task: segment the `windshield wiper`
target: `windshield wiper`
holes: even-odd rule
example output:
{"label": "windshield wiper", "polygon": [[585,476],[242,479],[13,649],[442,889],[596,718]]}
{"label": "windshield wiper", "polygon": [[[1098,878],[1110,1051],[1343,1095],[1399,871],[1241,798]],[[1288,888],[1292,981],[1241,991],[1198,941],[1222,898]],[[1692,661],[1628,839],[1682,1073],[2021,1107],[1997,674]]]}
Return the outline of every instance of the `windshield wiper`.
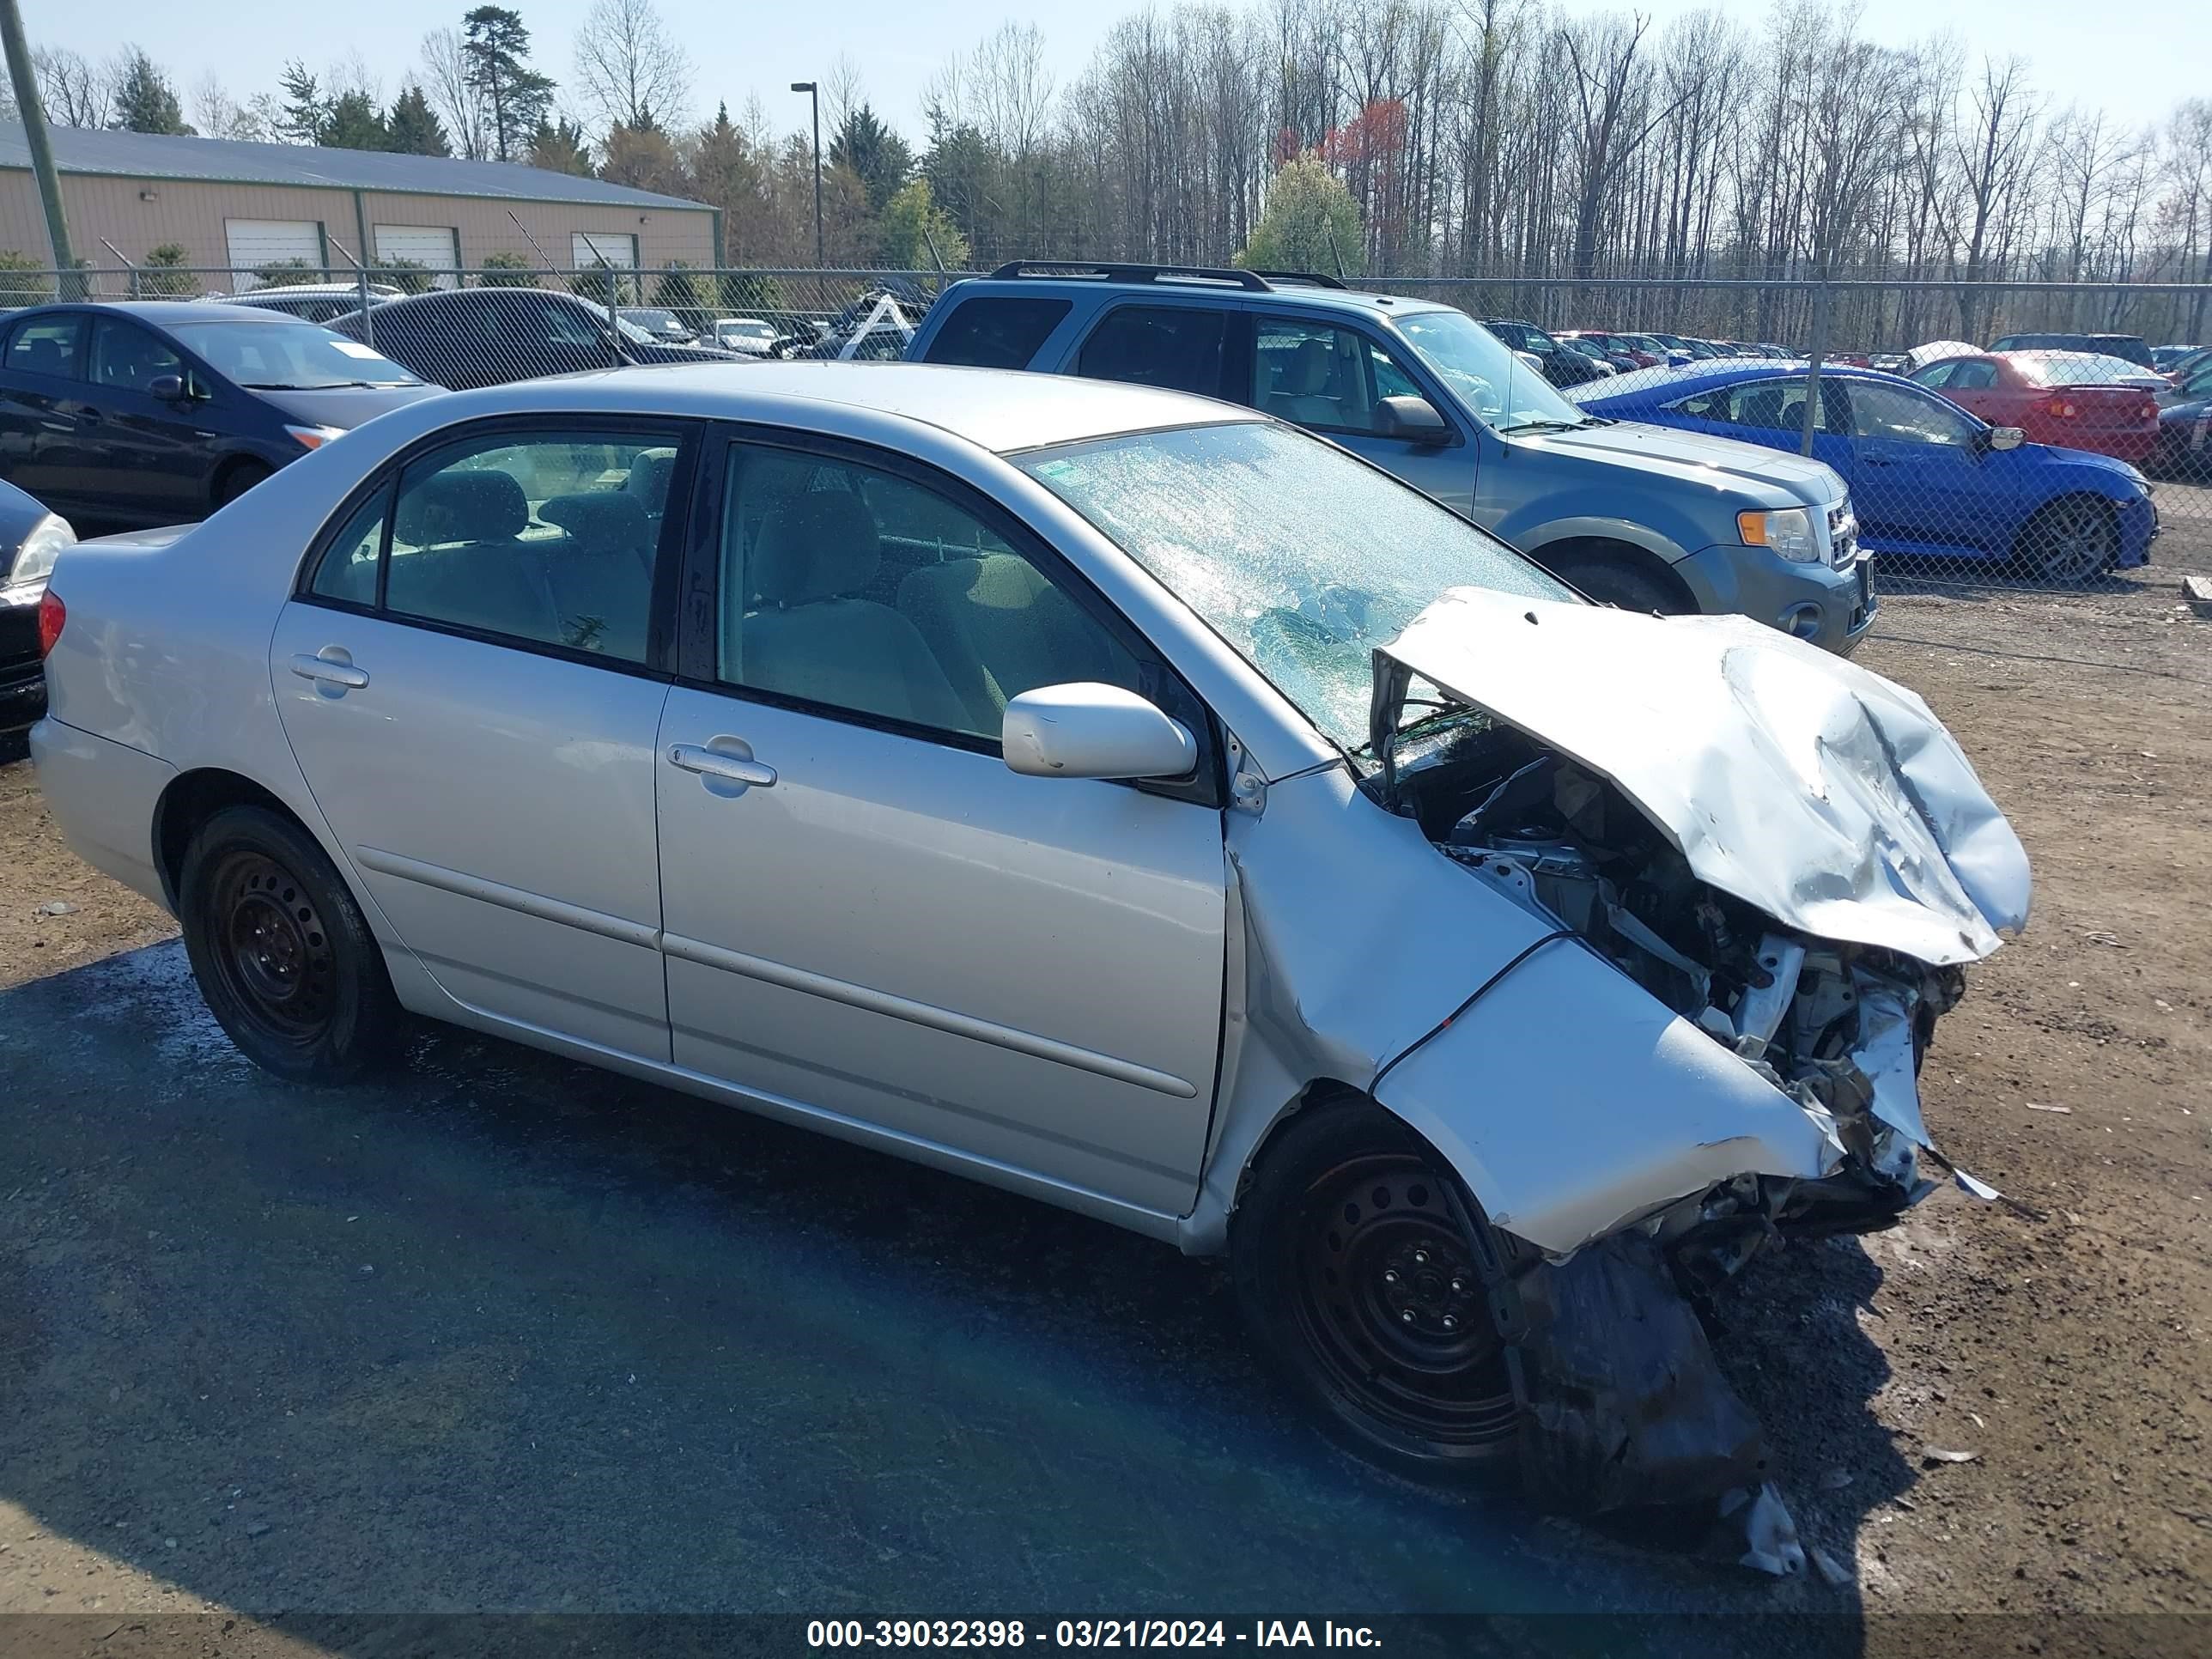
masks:
{"label": "windshield wiper", "polygon": [[1521,422],[1498,428],[1501,433],[1508,434],[1528,431],[1554,431],[1579,429],[1584,426],[1596,424],[1593,420],[1563,421],[1556,419],[1538,419]]}

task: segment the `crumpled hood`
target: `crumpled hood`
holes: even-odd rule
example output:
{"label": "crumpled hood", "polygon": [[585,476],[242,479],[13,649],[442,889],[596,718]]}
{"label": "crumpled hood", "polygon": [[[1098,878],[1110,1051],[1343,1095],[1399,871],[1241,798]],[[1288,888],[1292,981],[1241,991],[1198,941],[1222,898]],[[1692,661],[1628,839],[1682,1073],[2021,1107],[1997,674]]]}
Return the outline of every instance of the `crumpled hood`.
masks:
{"label": "crumpled hood", "polygon": [[1382,652],[1455,699],[1481,708],[1614,782],[1674,844],[1701,880],[1814,937],[1892,949],[1934,966],[1984,957],[2027,919],[2031,878],[2023,848],[1954,739],[1917,696],[1883,678],[1742,617],[1654,618],[1595,605],[1522,599],[1483,588],[1457,588],[1427,606]]}
{"label": "crumpled hood", "polygon": [[1778,489],[1790,500],[1819,507],[1838,501],[1846,491],[1842,478],[1823,462],[1741,441],[1642,423],[1629,416],[1573,430],[1543,434],[1517,441],[1614,465],[1626,465],[1672,477],[1753,491],[1763,500]]}

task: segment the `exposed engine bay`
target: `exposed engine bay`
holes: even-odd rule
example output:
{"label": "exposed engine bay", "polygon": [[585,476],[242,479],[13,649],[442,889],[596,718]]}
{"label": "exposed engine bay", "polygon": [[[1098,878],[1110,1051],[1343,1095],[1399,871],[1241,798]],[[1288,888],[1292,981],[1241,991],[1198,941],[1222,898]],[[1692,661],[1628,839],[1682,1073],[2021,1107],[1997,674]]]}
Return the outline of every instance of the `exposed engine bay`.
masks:
{"label": "exposed engine bay", "polygon": [[[1932,1188],[1918,1166],[1929,1143],[1919,1109],[1917,1073],[1936,1020],[1956,1003],[1964,986],[1959,967],[1931,967],[1887,949],[1806,938],[1698,878],[1680,854],[1608,780],[1478,710],[1456,710],[1407,743],[1393,758],[1396,804],[1445,856],[1522,907],[1567,929],[1825,1124],[1840,1155],[1838,1170],[1822,1181],[1765,1179],[1711,1196],[1695,1216],[1667,1215],[1668,1235],[1695,1228],[1712,1237],[1729,1216],[1759,1217],[1779,1231],[1803,1236],[1882,1227]],[[1748,1242],[1765,1231],[1736,1228]]]}

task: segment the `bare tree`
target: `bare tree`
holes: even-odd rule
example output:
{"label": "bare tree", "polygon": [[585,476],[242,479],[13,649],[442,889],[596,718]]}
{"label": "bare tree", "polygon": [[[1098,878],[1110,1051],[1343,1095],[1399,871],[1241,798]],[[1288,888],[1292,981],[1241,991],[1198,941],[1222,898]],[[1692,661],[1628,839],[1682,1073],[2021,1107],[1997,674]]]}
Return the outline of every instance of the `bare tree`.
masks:
{"label": "bare tree", "polygon": [[573,86],[582,105],[598,120],[602,131],[613,128],[674,127],[683,120],[690,88],[690,58],[680,42],[668,29],[651,0],[595,0],[576,37]]}
{"label": "bare tree", "polygon": [[61,127],[96,128],[108,125],[113,115],[113,80],[109,70],[94,66],[80,53],[67,49],[42,47],[33,50],[33,59],[42,100],[50,120]]}
{"label": "bare tree", "polygon": [[483,96],[471,72],[461,34],[453,28],[428,31],[420,45],[422,65],[421,83],[458,153],[465,159],[483,160],[491,156],[492,143]]}

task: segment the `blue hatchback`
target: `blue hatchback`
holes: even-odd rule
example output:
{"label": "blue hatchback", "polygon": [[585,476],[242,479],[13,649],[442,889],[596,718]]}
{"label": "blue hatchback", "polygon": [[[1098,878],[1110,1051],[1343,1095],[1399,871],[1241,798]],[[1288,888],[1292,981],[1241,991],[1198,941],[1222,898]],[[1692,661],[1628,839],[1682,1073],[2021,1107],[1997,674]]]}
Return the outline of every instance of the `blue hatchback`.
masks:
{"label": "blue hatchback", "polygon": [[[2101,455],[2023,442],[2016,430],[1990,427],[1946,399],[1896,376],[1855,368],[1823,368],[1812,453],[1842,476],[1849,485],[1863,546],[1882,555],[2001,561],[2009,570],[2056,582],[2085,581],[2112,568],[2144,565],[2158,526],[2149,485],[2133,466]],[[1721,362],[1643,371],[1572,389],[1565,395],[1594,415],[1725,436],[1796,453],[1802,445],[1806,392],[1804,364]]]}

